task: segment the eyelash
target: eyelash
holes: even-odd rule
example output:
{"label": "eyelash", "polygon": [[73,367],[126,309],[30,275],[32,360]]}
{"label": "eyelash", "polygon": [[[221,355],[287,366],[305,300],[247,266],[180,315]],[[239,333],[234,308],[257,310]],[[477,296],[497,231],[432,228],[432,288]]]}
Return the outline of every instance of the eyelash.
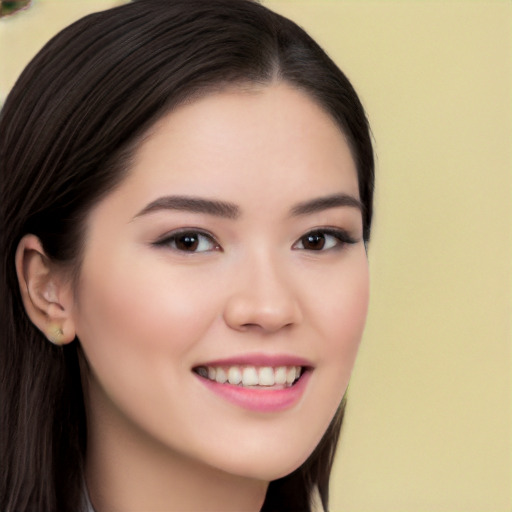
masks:
{"label": "eyelash", "polygon": [[334,245],[325,249],[323,245],[320,249],[308,249],[313,252],[322,252],[339,249],[348,244],[353,244],[357,243],[357,240],[350,236],[348,232],[342,229],[332,228],[321,228],[310,231],[301,237],[294,245],[294,249],[299,242],[302,242],[303,246],[302,250],[308,250],[304,246],[304,240],[310,237],[323,237],[325,243],[327,236],[335,239]]}
{"label": "eyelash", "polygon": [[[184,253],[198,253],[221,250],[220,246],[212,235],[200,230],[188,229],[171,233],[153,244],[159,247],[169,247],[176,251]],[[197,239],[197,243],[200,247],[201,239],[208,239],[213,248],[199,251],[195,250],[189,251],[190,250],[179,249],[176,245],[177,241],[180,237],[184,238],[188,236],[191,240],[193,238]]]}
{"label": "eyelash", "polygon": [[[222,251],[221,247],[212,235],[200,230],[188,229],[169,234],[162,239],[153,244],[158,247],[167,247],[179,252],[192,254],[215,251]],[[354,244],[358,242],[348,234],[348,232],[342,229],[328,228],[320,228],[311,231],[302,236],[293,244],[292,249],[309,251],[314,252],[322,252],[339,249],[348,244]],[[318,237],[319,241],[323,239],[324,243],[319,249],[308,249],[303,246],[307,238]],[[195,239],[195,242],[191,241],[187,242],[192,244],[193,250],[181,249],[177,247],[177,242],[181,236],[184,240],[187,236],[190,240]],[[203,250],[196,250],[205,242],[200,239],[208,239],[208,242],[211,247]],[[334,239],[334,245],[324,248],[328,236]],[[302,248],[295,247],[300,243],[302,244]]]}

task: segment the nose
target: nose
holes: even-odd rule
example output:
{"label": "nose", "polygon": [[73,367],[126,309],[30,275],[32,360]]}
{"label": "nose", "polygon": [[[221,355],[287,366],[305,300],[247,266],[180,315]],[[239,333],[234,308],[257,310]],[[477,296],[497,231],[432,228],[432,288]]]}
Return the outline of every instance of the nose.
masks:
{"label": "nose", "polygon": [[240,331],[254,330],[264,333],[272,333],[299,324],[302,320],[302,312],[299,299],[290,270],[279,266],[276,262],[271,261],[268,256],[255,261],[255,259],[247,260],[238,268],[225,305],[224,314],[224,320],[230,328]]}

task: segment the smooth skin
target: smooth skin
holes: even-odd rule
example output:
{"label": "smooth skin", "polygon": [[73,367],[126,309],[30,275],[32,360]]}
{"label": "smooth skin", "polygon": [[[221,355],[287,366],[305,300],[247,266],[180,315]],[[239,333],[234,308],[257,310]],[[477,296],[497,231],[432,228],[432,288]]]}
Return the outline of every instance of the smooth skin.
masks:
{"label": "smooth skin", "polygon": [[[26,308],[35,324],[49,336],[55,325],[62,326],[62,342],[80,339],[87,362],[86,395],[89,439],[86,465],[87,487],[97,512],[130,511],[258,511],[270,481],[292,472],[310,455],[327,428],[345,392],[362,335],[368,304],[368,267],[362,231],[357,175],[351,152],[339,127],[307,94],[279,81],[267,86],[233,88],[202,97],[167,114],[149,132],[137,151],[128,177],[90,212],[87,222],[85,250],[76,290],[64,271],[51,265],[34,236],[24,237],[17,252],[17,267]],[[306,358],[313,368],[303,396],[293,406],[278,412],[251,411],[223,399],[204,386],[191,369],[208,361],[249,354],[285,354]],[[305,209],[299,205],[335,195],[346,200]],[[213,210],[196,201],[183,201],[183,197],[229,203]],[[180,196],[178,203],[163,198]]]}

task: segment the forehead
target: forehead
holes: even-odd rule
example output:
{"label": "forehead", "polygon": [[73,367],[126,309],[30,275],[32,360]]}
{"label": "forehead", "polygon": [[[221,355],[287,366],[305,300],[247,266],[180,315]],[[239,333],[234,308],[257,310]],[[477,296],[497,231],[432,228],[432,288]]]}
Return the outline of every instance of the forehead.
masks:
{"label": "forehead", "polygon": [[307,94],[284,83],[241,89],[230,89],[208,95],[180,107],[168,114],[153,126],[135,154],[131,178],[149,186],[157,183],[184,187],[188,181],[197,193],[198,187],[206,192],[215,185],[231,183],[240,187],[245,183],[255,185],[255,179],[264,187],[291,187],[308,188],[314,185],[332,187],[336,181],[347,192],[358,194],[356,168],[347,142],[337,123]]}
{"label": "forehead", "polygon": [[134,215],[148,204],[161,196],[170,195],[198,196],[226,201],[239,205],[241,213],[249,209],[261,215],[264,209],[272,218],[296,204],[313,198],[340,193],[359,198],[356,167],[344,135],[333,119],[308,95],[284,83],[257,87],[229,89],[209,94],[177,108],[163,117],[149,130],[136,151],[126,178],[114,192],[105,198],[105,205],[113,211],[123,209],[123,215]]}

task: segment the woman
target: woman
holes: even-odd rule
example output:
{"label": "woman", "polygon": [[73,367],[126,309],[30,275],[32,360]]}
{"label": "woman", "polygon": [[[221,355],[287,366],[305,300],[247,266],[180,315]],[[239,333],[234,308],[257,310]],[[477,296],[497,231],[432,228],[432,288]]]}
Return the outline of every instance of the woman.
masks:
{"label": "woman", "polygon": [[123,510],[309,510],[316,491],[327,510],[329,476],[343,413],[342,401],[364,327],[368,298],[366,247],[370,234],[373,186],[373,152],[365,113],[349,81],[309,36],[292,22],[249,0],[142,0],[83,18],[54,37],[26,68],[5,103],[0,119],[2,276],[2,470],[1,509],[6,511]]}

